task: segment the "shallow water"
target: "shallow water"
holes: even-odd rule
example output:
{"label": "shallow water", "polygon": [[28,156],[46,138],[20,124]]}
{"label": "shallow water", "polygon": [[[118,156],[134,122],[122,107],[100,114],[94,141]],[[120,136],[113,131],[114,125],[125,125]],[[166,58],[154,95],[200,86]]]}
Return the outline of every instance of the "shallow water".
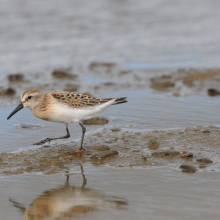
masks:
{"label": "shallow water", "polygon": [[[153,90],[141,90],[137,91],[125,91],[106,94],[105,97],[128,97],[128,103],[121,105],[111,106],[100,115],[109,118],[110,122],[104,126],[117,126],[124,129],[151,129],[155,130],[182,127],[218,125],[220,124],[219,111],[220,104],[218,97],[214,98],[205,96],[174,97],[163,94],[156,94],[151,91]],[[65,129],[63,124],[47,122],[34,117],[29,109],[23,109],[7,121],[6,118],[15,107],[8,107],[6,108],[0,108],[0,113],[2,116],[0,119],[1,126],[0,130],[1,142],[1,151],[11,152],[22,148],[30,146],[34,143],[44,138],[58,136],[65,134]],[[77,124],[70,124],[71,139],[74,140],[81,138],[81,127]],[[46,126],[38,129],[16,128],[14,124],[22,124],[20,123],[35,124],[40,124]],[[101,128],[103,126],[86,126],[88,132],[95,129]]]}
{"label": "shallow water", "polygon": [[[65,181],[65,176],[60,174],[47,176],[39,174],[33,174],[4,177],[1,178],[1,189],[0,187],[1,198],[0,217],[9,220],[16,219],[18,220],[23,219],[23,215],[27,208],[34,209],[35,213],[40,213],[44,216],[54,219],[55,215],[59,218],[61,207],[65,206],[66,213],[66,217],[71,214],[70,208],[83,203],[86,205],[93,203],[97,210],[83,215],[84,219],[170,219],[188,219],[198,219],[205,220],[209,218],[218,220],[220,214],[219,207],[219,198],[220,194],[219,185],[220,181],[215,172],[202,172],[192,175],[184,174],[178,171],[165,168],[149,169],[136,168],[138,169],[124,168],[119,169],[104,167],[100,168],[88,167],[84,167],[87,184],[85,187],[88,191],[80,191],[83,181],[81,175],[70,176],[69,184],[73,187],[70,189],[64,187]],[[45,204],[51,210],[45,212]],[[118,202],[121,206],[114,206]],[[54,209],[58,211],[53,212]]]}

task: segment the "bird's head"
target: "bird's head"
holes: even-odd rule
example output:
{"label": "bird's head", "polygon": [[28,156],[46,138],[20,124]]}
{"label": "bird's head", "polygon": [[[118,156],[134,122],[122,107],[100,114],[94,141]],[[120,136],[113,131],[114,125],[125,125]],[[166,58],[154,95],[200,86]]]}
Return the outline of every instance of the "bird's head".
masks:
{"label": "bird's head", "polygon": [[31,88],[33,89],[30,89],[24,92],[21,96],[21,100],[20,104],[16,107],[8,117],[7,120],[9,119],[16,113],[23,108],[26,107],[30,108],[31,110],[34,109],[39,102],[40,98],[42,97],[42,93],[37,89]]}

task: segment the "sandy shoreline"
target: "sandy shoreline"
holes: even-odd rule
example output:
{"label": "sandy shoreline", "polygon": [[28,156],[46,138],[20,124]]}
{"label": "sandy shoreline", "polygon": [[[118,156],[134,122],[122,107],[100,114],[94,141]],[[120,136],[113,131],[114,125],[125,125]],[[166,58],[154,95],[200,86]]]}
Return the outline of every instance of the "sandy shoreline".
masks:
{"label": "sandy shoreline", "polygon": [[36,147],[23,150],[13,153],[0,153],[0,170],[3,175],[17,174],[37,172],[41,172],[45,174],[53,174],[61,172],[67,172],[80,163],[84,165],[91,164],[95,166],[104,165],[116,167],[131,167],[135,166],[148,167],[162,166],[178,168],[182,165],[188,165],[180,170],[190,173],[194,173],[202,169],[210,170],[219,167],[219,147],[220,143],[219,128],[212,126],[207,127],[201,127],[146,131],[130,131],[122,130],[118,128],[112,129],[105,128],[101,130],[92,132],[91,134],[86,136],[85,152],[76,154],[72,153],[79,148],[79,142],[72,142],[64,144],[57,143],[40,147]]}

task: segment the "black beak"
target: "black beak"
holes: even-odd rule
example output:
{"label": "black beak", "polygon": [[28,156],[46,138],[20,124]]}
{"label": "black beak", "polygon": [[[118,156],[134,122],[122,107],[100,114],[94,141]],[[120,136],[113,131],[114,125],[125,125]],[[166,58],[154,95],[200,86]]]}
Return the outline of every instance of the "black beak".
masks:
{"label": "black beak", "polygon": [[15,113],[16,113],[23,108],[24,108],[22,101],[12,112],[7,118],[8,121]]}

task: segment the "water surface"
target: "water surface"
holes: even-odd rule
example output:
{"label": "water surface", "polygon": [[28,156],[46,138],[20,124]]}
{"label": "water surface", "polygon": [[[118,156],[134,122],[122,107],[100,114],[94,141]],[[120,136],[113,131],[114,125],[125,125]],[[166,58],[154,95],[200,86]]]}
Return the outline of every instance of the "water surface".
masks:
{"label": "water surface", "polygon": [[[7,220],[15,219],[19,220],[23,219],[23,214],[27,208],[33,209],[33,204],[36,204],[36,214],[42,206],[43,199],[48,202],[46,205],[55,210],[58,200],[60,205],[57,214],[62,205],[66,205],[66,210],[70,209],[81,201],[92,201],[97,210],[84,215],[82,219],[153,219],[176,219],[177,217],[184,220],[191,219],[198,219],[202,220],[211,219],[218,219],[220,214],[219,207],[219,200],[220,194],[219,185],[220,181],[217,172],[202,172],[191,175],[182,173],[178,171],[165,168],[149,169],[140,169],[122,168],[118,169],[105,167],[100,168],[84,167],[87,184],[84,188],[89,190],[80,192],[83,181],[81,175],[70,176],[71,191],[68,194],[68,188],[65,189],[65,176],[60,174],[47,176],[38,174],[33,174],[4,177],[1,178],[1,189],[0,187],[1,198],[0,217],[4,219],[7,215]],[[13,206],[13,202],[9,201],[9,197],[13,201],[19,203],[20,206]],[[121,206],[115,206],[114,201],[118,202]],[[73,195],[74,190],[78,190],[76,194]],[[48,211],[41,214],[46,215]]]}

